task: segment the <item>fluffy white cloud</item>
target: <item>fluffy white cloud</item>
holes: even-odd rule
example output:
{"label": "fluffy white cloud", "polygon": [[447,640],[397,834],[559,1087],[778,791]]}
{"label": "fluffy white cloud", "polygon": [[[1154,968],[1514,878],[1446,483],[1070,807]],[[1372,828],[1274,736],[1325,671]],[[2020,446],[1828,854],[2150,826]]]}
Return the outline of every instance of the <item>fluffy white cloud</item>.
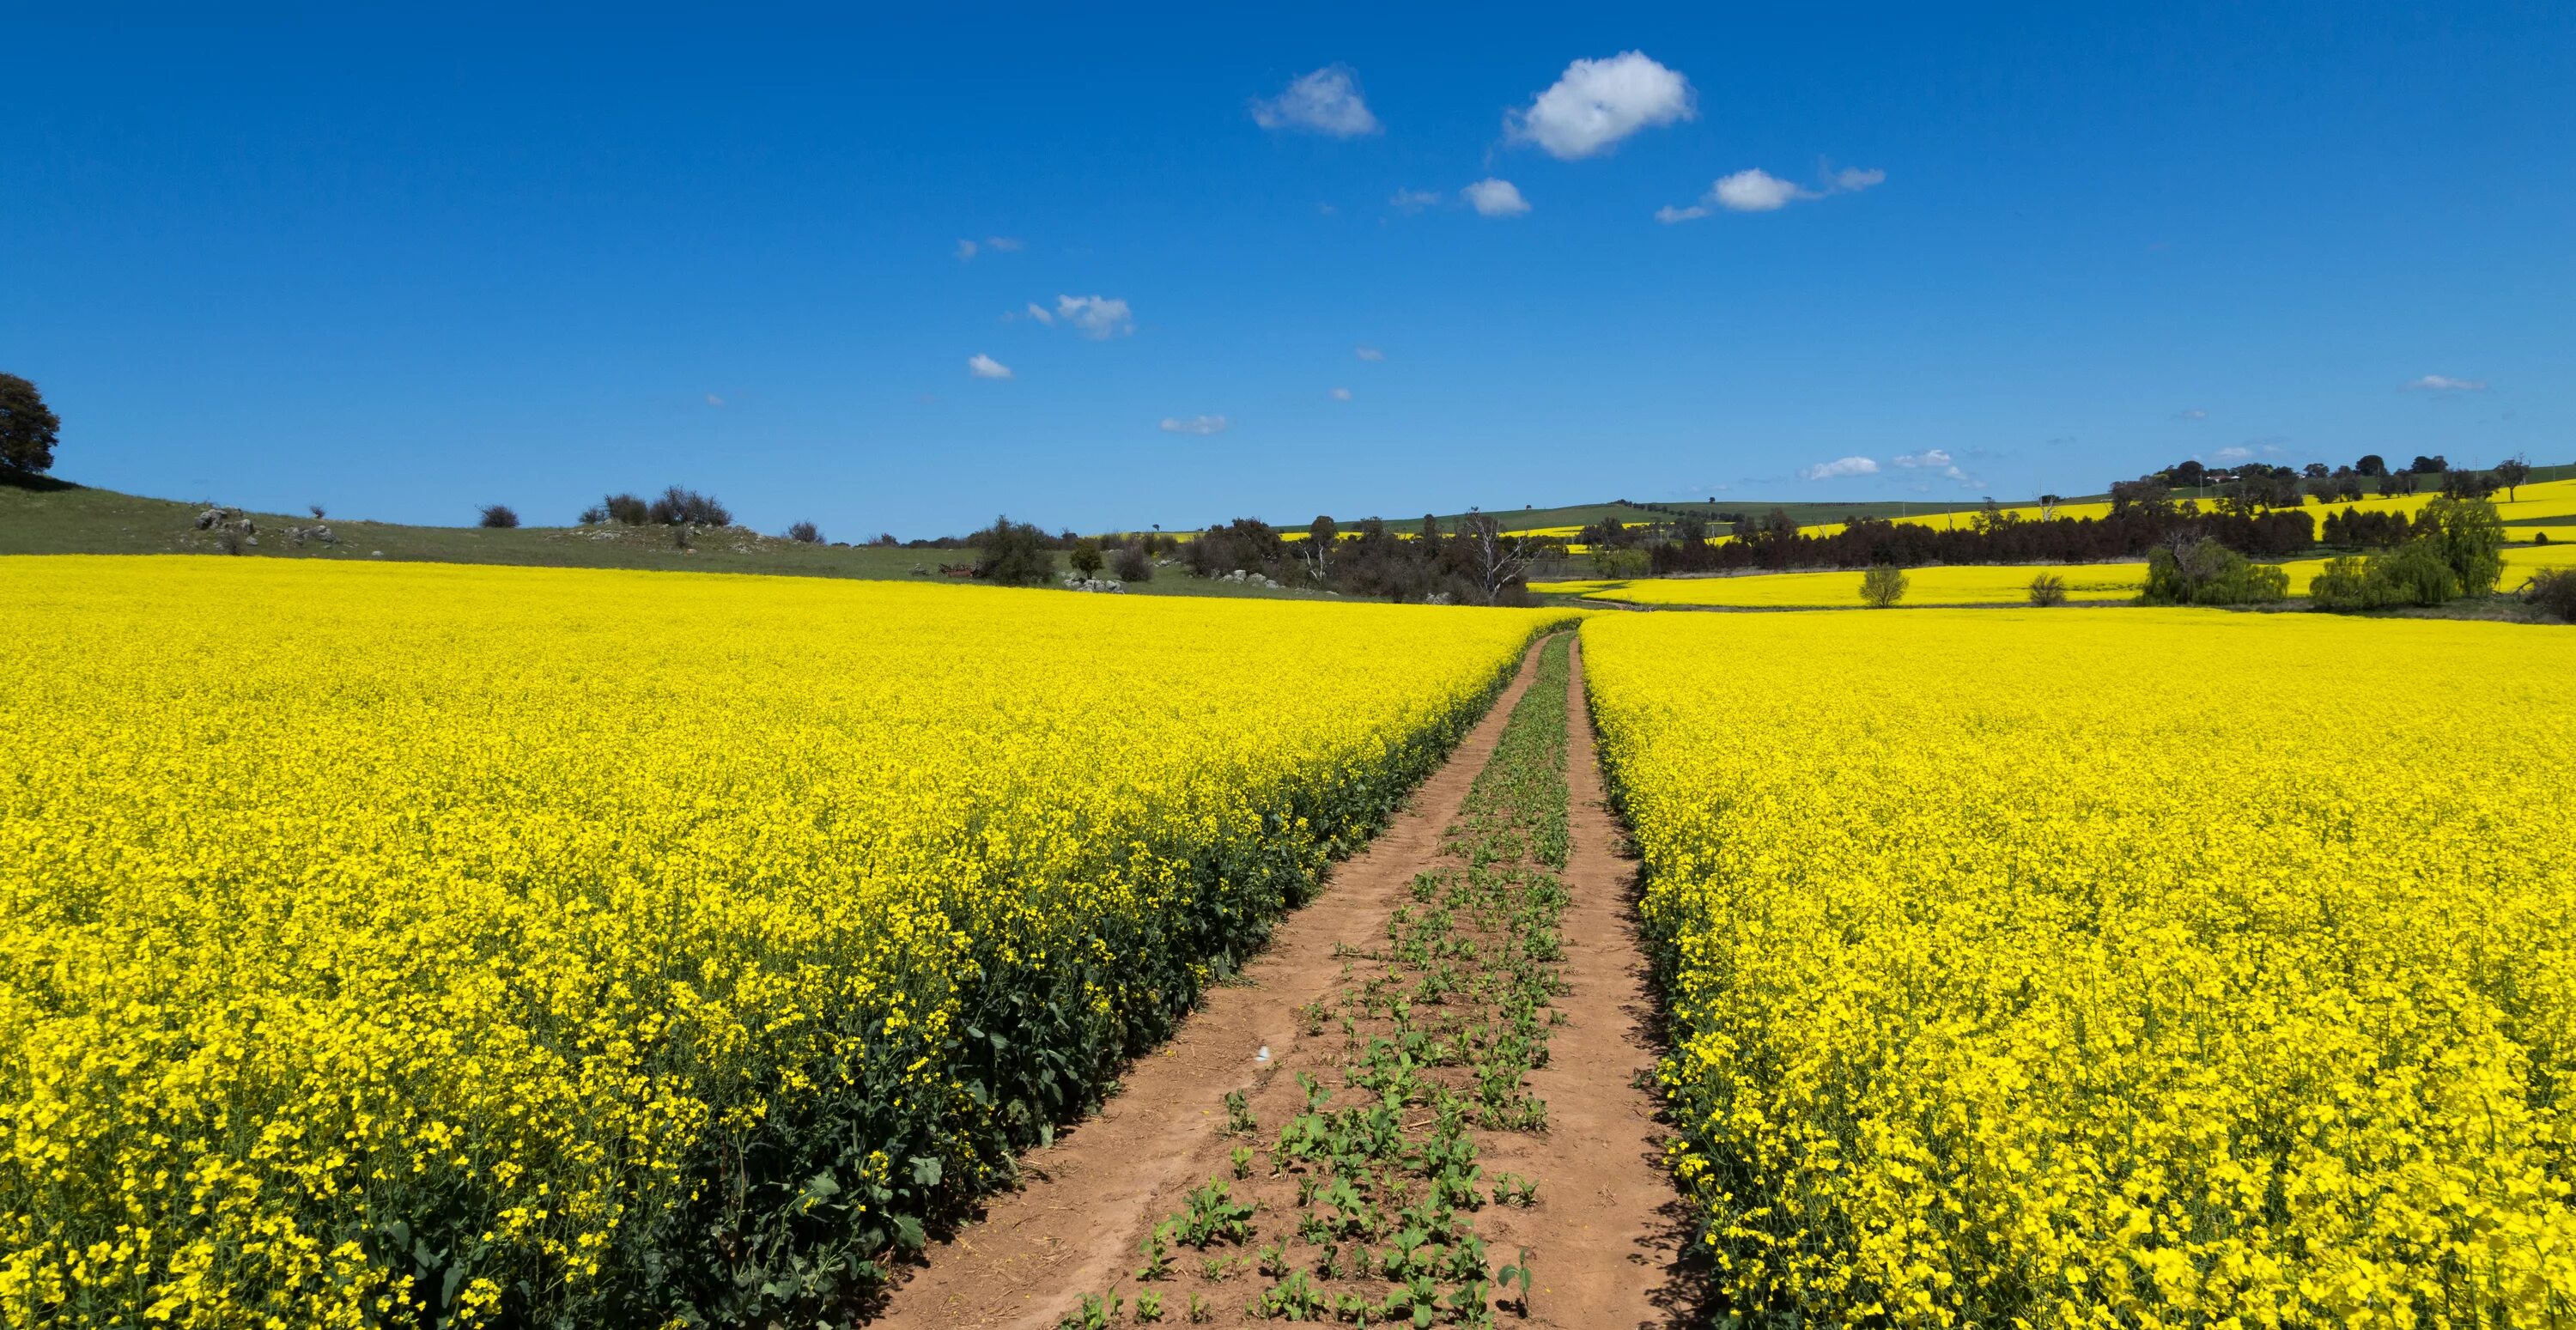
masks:
{"label": "fluffy white cloud", "polygon": [[1798,473],[1801,479],[1811,481],[1851,476],[1878,474],[1880,469],[1876,461],[1866,456],[1849,456],[1803,468]]}
{"label": "fluffy white cloud", "polygon": [[1135,331],[1132,313],[1127,301],[1093,295],[1080,297],[1059,294],[1054,316],[1091,339],[1102,340]]}
{"label": "fluffy white cloud", "polygon": [[1251,115],[1262,128],[1299,130],[1346,138],[1378,133],[1383,128],[1364,102],[1353,69],[1337,64],[1313,71],[1292,81],[1278,97],[1251,102]]}
{"label": "fluffy white cloud", "polygon": [[1338,402],[1347,402],[1352,400],[1353,395],[1347,387],[1335,387],[1329,392],[1332,399]]}
{"label": "fluffy white cloud", "polygon": [[2484,391],[2488,386],[2486,381],[2455,378],[2443,375],[2434,374],[2420,377],[2405,385],[2409,390],[2432,391]]}
{"label": "fluffy white cloud", "polygon": [[1461,193],[1480,215],[1488,217],[1504,217],[1521,215],[1530,211],[1530,205],[1512,182],[1487,177],[1464,188]]}
{"label": "fluffy white cloud", "polygon": [[1952,455],[1941,449],[1935,448],[1916,453],[1896,456],[1892,460],[1896,466],[1903,468],[1937,468],[1950,466],[1953,461]]}
{"label": "fluffy white cloud", "polygon": [[1824,198],[1832,194],[1856,192],[1885,181],[1884,170],[1848,168],[1826,174],[1817,188],[1806,187],[1758,168],[1751,168],[1718,179],[1699,200],[1689,207],[1664,206],[1654,214],[1657,221],[1670,224],[1707,217],[1719,208],[1741,212],[1777,211],[1791,202]]}
{"label": "fluffy white cloud", "polygon": [[1712,185],[1707,198],[1732,211],[1767,211],[1779,209],[1795,199],[1809,196],[1800,187],[1756,167],[1722,177]]}
{"label": "fluffy white cloud", "polygon": [[1186,419],[1167,417],[1161,421],[1159,427],[1164,432],[1202,436],[1209,436],[1223,431],[1229,427],[1229,420],[1224,415],[1200,415]]}
{"label": "fluffy white cloud", "polygon": [[1443,201],[1444,195],[1436,191],[1399,188],[1390,199],[1390,205],[1403,212],[1412,213]]}
{"label": "fluffy white cloud", "polygon": [[970,357],[967,363],[971,374],[976,377],[986,379],[1009,379],[1013,377],[1012,371],[1006,366],[985,354],[979,353]]}
{"label": "fluffy white cloud", "polygon": [[1576,59],[1553,85],[1536,96],[1527,109],[1506,114],[1506,132],[1510,141],[1533,143],[1559,159],[1572,160],[1601,153],[1641,129],[1668,124],[1695,116],[1694,93],[1686,77],[1635,50],[1605,59]]}
{"label": "fluffy white cloud", "polygon": [[1364,345],[1354,347],[1354,354],[1360,360],[1372,362],[1382,362],[1385,358],[1384,353],[1377,348]]}

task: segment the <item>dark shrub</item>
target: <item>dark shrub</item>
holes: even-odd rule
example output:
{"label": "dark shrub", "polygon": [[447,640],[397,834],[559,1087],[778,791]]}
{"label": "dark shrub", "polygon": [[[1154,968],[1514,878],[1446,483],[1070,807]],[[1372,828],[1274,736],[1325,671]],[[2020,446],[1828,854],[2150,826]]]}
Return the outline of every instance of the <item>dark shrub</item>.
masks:
{"label": "dark shrub", "polygon": [[798,521],[786,529],[787,538],[804,543],[815,544],[823,541],[817,525],[809,521]]}
{"label": "dark shrub", "polygon": [[2033,606],[2050,607],[2064,605],[2068,595],[2064,577],[2053,574],[2041,574],[2034,577],[2028,587],[2028,599]]}
{"label": "dark shrub", "polygon": [[2523,598],[2529,603],[2567,622],[2576,623],[2576,569],[2552,568],[2536,572],[2522,589]]}
{"label": "dark shrub", "polygon": [[645,501],[630,493],[620,493],[605,497],[601,506],[594,510],[602,515],[601,520],[627,525],[647,525],[653,522],[650,508]]}
{"label": "dark shrub", "polygon": [[979,552],[974,574],[980,578],[1009,585],[1034,585],[1050,581],[1056,574],[1049,536],[1032,524],[1015,522],[1001,515],[993,525],[968,537],[968,543]]}
{"label": "dark shrub", "polygon": [[480,508],[479,525],[485,528],[498,529],[517,528],[521,522],[515,511],[506,505],[496,504]]}
{"label": "dark shrub", "polygon": [[1072,570],[1087,579],[1096,576],[1104,562],[1099,542],[1092,538],[1080,538],[1072,543],[1067,560]]}
{"label": "dark shrub", "polygon": [[1123,545],[1111,554],[1110,567],[1114,576],[1125,582],[1146,582],[1151,580],[1155,571],[1152,557],[1141,542]]}
{"label": "dark shrub", "polygon": [[648,506],[648,519],[655,524],[691,524],[705,526],[729,526],[732,520],[729,511],[713,497],[672,485]]}
{"label": "dark shrub", "polygon": [[2170,545],[2159,546],[2149,554],[2147,582],[2140,598],[2144,603],[2174,605],[2236,605],[2277,602],[2287,597],[2287,574],[2277,566],[2253,563],[2214,539],[2205,537],[2179,550]]}

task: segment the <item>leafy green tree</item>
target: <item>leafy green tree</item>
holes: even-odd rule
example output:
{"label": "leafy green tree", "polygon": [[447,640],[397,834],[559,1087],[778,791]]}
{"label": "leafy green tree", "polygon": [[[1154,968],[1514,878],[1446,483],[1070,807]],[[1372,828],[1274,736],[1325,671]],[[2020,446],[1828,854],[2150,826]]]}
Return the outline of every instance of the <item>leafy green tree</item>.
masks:
{"label": "leafy green tree", "polygon": [[0,473],[14,472],[32,475],[49,470],[53,463],[53,449],[58,441],[59,419],[45,404],[34,383],[22,377],[0,372]]}
{"label": "leafy green tree", "polygon": [[2429,502],[2418,519],[2418,525],[2459,580],[2459,595],[2478,599],[2492,594],[2503,572],[2502,549],[2506,534],[2500,517],[2491,500],[2438,497]]}
{"label": "leafy green tree", "polygon": [[1900,568],[1886,564],[1871,565],[1863,574],[1860,593],[1862,600],[1868,607],[1881,609],[1891,607],[1903,597],[1909,587],[1909,578]]}
{"label": "leafy green tree", "polygon": [[1000,516],[992,526],[969,537],[967,542],[978,551],[975,576],[1008,585],[1034,585],[1050,581],[1055,574],[1050,538],[1036,526]]}
{"label": "leafy green tree", "polygon": [[1103,565],[1103,556],[1098,540],[1091,538],[1083,538],[1074,543],[1068,555],[1068,562],[1072,569],[1086,579],[1094,577]]}
{"label": "leafy green tree", "polygon": [[2498,464],[2491,472],[2494,482],[2507,490],[2509,502],[2518,498],[2518,485],[2529,480],[2532,468],[2525,457],[2518,455]]}

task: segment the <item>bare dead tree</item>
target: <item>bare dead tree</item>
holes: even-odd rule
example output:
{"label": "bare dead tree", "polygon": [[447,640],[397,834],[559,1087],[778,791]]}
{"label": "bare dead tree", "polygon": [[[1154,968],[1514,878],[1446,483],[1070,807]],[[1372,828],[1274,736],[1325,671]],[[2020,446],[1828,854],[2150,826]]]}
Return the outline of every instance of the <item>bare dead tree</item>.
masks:
{"label": "bare dead tree", "polygon": [[1503,591],[1522,576],[1539,551],[1537,541],[1525,537],[1517,538],[1506,536],[1497,517],[1472,510],[1460,524],[1459,538],[1467,544],[1473,558],[1473,569],[1484,604],[1497,604]]}

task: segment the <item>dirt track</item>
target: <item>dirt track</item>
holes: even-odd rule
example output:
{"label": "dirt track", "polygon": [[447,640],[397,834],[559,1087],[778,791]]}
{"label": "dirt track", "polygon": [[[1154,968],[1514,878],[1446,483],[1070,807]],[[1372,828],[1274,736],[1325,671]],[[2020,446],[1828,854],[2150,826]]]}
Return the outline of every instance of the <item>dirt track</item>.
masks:
{"label": "dirt track", "polygon": [[[1365,851],[1336,867],[1318,898],[1286,918],[1239,985],[1215,990],[1165,1048],[1139,1061],[1102,1113],[1023,1158],[1024,1187],[991,1199],[981,1219],[932,1249],[889,1298],[882,1327],[1054,1326],[1078,1294],[1132,1283],[1139,1241],[1196,1184],[1224,1168],[1231,1141],[1219,1134],[1224,1094],[1240,1090],[1262,1121],[1285,1120],[1299,1099],[1294,1072],[1328,1078],[1337,1065],[1337,1038],[1307,1038],[1297,1008],[1332,994],[1344,968],[1341,951],[1375,943],[1415,875],[1441,862],[1440,840],[1535,672],[1536,649],[1487,716]],[[1477,1219],[1502,1259],[1526,1245],[1540,1279],[1531,1322],[1567,1326],[1667,1325],[1691,1310],[1675,1260],[1686,1239],[1675,1194],[1659,1162],[1662,1133],[1636,1074],[1652,1064],[1649,1002],[1629,904],[1630,865],[1618,856],[1619,830],[1603,803],[1578,661],[1570,686],[1572,823],[1562,1025],[1552,1037],[1552,1062],[1530,1078],[1549,1107],[1551,1129],[1544,1137],[1498,1137],[1487,1165],[1537,1177],[1540,1203],[1524,1211],[1490,1207]],[[1241,1306],[1227,1306],[1219,1322],[1241,1322]]]}

